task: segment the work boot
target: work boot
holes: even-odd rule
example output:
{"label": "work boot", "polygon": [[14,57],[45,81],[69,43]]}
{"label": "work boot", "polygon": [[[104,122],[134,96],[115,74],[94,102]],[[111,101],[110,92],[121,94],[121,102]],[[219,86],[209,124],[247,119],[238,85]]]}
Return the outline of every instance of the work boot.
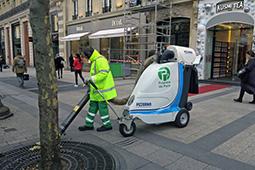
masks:
{"label": "work boot", "polygon": [[80,126],[78,129],[81,131],[92,130],[94,130],[94,127],[89,127],[85,125],[84,126]]}
{"label": "work boot", "polygon": [[108,127],[102,126],[99,128],[97,128],[97,131],[100,132],[111,130],[112,130],[112,127]]}
{"label": "work boot", "polygon": [[242,99],[238,98],[236,99],[232,99],[236,102],[238,102],[242,103]]}

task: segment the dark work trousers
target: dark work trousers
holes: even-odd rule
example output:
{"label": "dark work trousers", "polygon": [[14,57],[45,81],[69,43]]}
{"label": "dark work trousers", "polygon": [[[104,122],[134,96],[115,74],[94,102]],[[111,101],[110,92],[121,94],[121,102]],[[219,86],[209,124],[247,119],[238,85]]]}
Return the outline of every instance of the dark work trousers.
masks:
{"label": "dark work trousers", "polygon": [[3,66],[3,64],[0,64],[0,72],[2,72]]}
{"label": "dark work trousers", "polygon": [[83,83],[85,83],[84,80],[83,76],[82,75],[82,71],[80,70],[75,70],[75,84],[78,85],[78,73],[81,79],[82,79]]}

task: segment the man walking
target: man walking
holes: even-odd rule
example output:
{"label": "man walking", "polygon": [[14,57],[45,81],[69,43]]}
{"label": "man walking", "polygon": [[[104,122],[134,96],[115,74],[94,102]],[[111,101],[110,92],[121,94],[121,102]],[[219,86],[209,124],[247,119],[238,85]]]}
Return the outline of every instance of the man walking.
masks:
{"label": "man walking", "polygon": [[93,81],[98,88],[101,93],[103,94],[104,98],[90,85],[90,104],[88,114],[86,117],[84,126],[80,126],[79,129],[81,131],[89,130],[93,130],[94,128],[93,124],[95,116],[98,110],[103,124],[104,125],[99,128],[97,128],[97,131],[105,131],[110,130],[112,129],[112,125],[110,120],[108,108],[107,104],[105,100],[110,100],[116,97],[117,93],[115,87],[113,78],[107,59],[103,56],[96,50],[90,47],[89,47],[85,49],[84,53],[85,57],[91,61],[90,76],[91,77],[87,78],[86,82],[91,81]]}
{"label": "man walking", "polygon": [[22,53],[18,53],[16,57],[14,59],[12,71],[15,72],[18,79],[19,85],[19,87],[22,87],[23,89],[24,85],[24,73],[27,72],[27,69],[24,57],[20,54]]}

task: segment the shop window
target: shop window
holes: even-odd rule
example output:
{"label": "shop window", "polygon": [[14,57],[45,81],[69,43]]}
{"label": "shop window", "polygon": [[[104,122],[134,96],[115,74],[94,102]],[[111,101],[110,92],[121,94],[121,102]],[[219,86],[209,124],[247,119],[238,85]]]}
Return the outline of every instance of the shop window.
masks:
{"label": "shop window", "polygon": [[136,6],[141,5],[141,0],[130,0],[130,5],[129,3],[130,7],[132,7]]}
{"label": "shop window", "polygon": [[190,24],[190,19],[183,18],[181,19],[175,19],[172,21],[171,30],[171,44],[176,45],[187,47],[189,47],[189,42]]}
{"label": "shop window", "polygon": [[51,22],[52,32],[58,32],[59,27],[58,26],[58,18],[57,14],[55,14],[51,16]]}
{"label": "shop window", "polygon": [[4,28],[0,29],[0,55],[4,57],[5,60],[5,38],[4,29],[2,29]]}
{"label": "shop window", "polygon": [[78,0],[73,0],[73,7],[74,7],[72,19],[74,20],[78,18]]}
{"label": "shop window", "polygon": [[110,12],[111,10],[111,0],[104,0],[103,3],[103,10],[102,8],[103,13]]}
{"label": "shop window", "polygon": [[92,0],[87,0],[87,9],[86,16],[92,16],[92,11],[93,7],[92,4]]}
{"label": "shop window", "polygon": [[15,57],[19,51],[20,53],[21,51],[21,40],[20,25],[18,24],[16,24],[12,26],[12,30],[13,42],[13,52],[14,56],[12,57]]}

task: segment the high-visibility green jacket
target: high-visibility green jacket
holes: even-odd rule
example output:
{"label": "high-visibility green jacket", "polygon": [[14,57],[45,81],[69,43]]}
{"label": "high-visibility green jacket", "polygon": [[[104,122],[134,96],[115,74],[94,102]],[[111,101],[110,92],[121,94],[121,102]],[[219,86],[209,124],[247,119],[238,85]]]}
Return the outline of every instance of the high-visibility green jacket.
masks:
{"label": "high-visibility green jacket", "polygon": [[[107,100],[109,100],[115,98],[117,95],[113,78],[107,59],[103,56],[96,50],[94,50],[94,51],[90,58],[91,63],[90,74],[92,80],[98,88],[105,98]],[[92,85],[90,85],[90,100],[93,101],[104,101],[104,100],[100,94],[94,89]]]}

